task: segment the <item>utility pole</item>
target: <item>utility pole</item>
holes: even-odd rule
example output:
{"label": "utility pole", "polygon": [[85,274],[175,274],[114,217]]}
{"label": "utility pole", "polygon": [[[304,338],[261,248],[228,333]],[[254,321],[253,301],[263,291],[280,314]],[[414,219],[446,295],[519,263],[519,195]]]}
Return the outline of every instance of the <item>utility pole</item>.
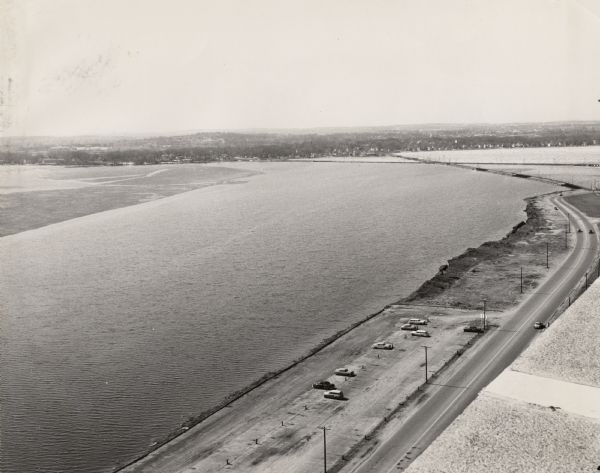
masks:
{"label": "utility pole", "polygon": [[323,430],[323,435],[324,433],[323,440],[323,448],[324,452],[323,456],[324,468],[324,473],[327,473],[327,469],[326,452],[326,431],[331,429],[329,429],[324,426],[322,427],[318,427]]}
{"label": "utility pole", "polygon": [[520,272],[520,293],[523,294],[523,269],[521,265]]}
{"label": "utility pole", "polygon": [[425,350],[425,383],[428,383],[428,348],[431,348],[428,346],[422,346]]}
{"label": "utility pole", "polygon": [[568,234],[566,226],[565,227],[565,249],[569,248],[568,247],[568,237],[567,233]]}
{"label": "utility pole", "polygon": [[483,299],[483,330],[485,333],[486,325],[486,299]]}
{"label": "utility pole", "polygon": [[548,270],[549,268],[549,244],[550,243],[546,242],[546,266]]}

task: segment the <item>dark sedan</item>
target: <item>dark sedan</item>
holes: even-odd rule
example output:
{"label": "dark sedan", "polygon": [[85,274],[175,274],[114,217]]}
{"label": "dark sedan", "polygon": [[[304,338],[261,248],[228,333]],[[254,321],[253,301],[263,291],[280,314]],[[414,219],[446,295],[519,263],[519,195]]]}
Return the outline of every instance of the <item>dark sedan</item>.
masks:
{"label": "dark sedan", "polygon": [[467,326],[463,328],[464,333],[465,332],[469,332],[482,333],[483,331],[484,330],[480,327],[476,326]]}
{"label": "dark sedan", "polygon": [[313,388],[317,389],[330,390],[334,390],[336,385],[328,381],[319,381],[313,384]]}

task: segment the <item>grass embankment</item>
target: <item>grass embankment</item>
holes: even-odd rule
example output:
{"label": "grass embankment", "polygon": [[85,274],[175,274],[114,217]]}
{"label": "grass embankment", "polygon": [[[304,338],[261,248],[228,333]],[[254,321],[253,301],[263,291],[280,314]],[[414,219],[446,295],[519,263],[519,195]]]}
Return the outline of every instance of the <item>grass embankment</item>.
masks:
{"label": "grass embankment", "polygon": [[[550,268],[566,253],[565,238],[565,218],[553,205],[545,195],[528,199],[526,208],[527,220],[516,225],[509,234],[500,240],[487,242],[476,248],[469,248],[463,254],[448,261],[448,264],[441,267],[438,273],[401,302],[417,304],[440,305],[468,309],[482,308],[484,299],[488,309],[503,310],[515,305],[525,293],[529,292],[537,286],[539,280],[547,274],[546,260],[546,251],[548,247],[548,264]],[[521,267],[523,272],[523,295],[521,291]]]}
{"label": "grass embankment", "polygon": [[594,193],[586,193],[584,194],[578,194],[571,196],[565,198],[566,201],[578,208],[587,215],[592,218],[600,218],[600,196]]}

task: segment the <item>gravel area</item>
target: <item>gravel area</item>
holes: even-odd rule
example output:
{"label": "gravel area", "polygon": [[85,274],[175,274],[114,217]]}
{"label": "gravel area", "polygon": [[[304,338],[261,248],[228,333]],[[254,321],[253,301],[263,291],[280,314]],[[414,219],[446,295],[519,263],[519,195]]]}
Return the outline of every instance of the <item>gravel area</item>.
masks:
{"label": "gravel area", "polygon": [[410,473],[513,472],[571,472],[594,472],[600,464],[600,422],[567,414],[561,411],[512,400],[497,398],[484,394],[468,407],[465,411],[406,471]]}

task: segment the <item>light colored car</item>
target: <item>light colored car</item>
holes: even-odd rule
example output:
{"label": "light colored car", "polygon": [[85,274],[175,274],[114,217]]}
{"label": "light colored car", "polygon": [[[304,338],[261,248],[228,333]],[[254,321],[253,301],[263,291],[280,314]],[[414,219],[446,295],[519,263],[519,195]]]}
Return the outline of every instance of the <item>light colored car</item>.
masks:
{"label": "light colored car", "polygon": [[430,335],[428,331],[424,330],[416,330],[410,333],[412,334],[410,335],[415,336],[426,337],[430,337]]}
{"label": "light colored car", "polygon": [[401,330],[406,330],[413,331],[418,329],[418,326],[413,324],[407,323],[400,326]]}
{"label": "light colored car", "polygon": [[337,375],[342,376],[352,377],[355,376],[355,372],[347,368],[337,368],[334,373]]}
{"label": "light colored car", "polygon": [[324,397],[326,398],[333,399],[342,400],[344,399],[344,395],[342,391],[340,390],[335,389],[335,390],[324,391]]}
{"label": "light colored car", "polygon": [[374,349],[380,349],[391,350],[394,348],[393,344],[386,342],[377,342],[372,345],[373,350]]}
{"label": "light colored car", "polygon": [[428,323],[428,321],[424,319],[412,318],[413,319],[409,319],[408,323],[410,324],[417,325],[427,325]]}

